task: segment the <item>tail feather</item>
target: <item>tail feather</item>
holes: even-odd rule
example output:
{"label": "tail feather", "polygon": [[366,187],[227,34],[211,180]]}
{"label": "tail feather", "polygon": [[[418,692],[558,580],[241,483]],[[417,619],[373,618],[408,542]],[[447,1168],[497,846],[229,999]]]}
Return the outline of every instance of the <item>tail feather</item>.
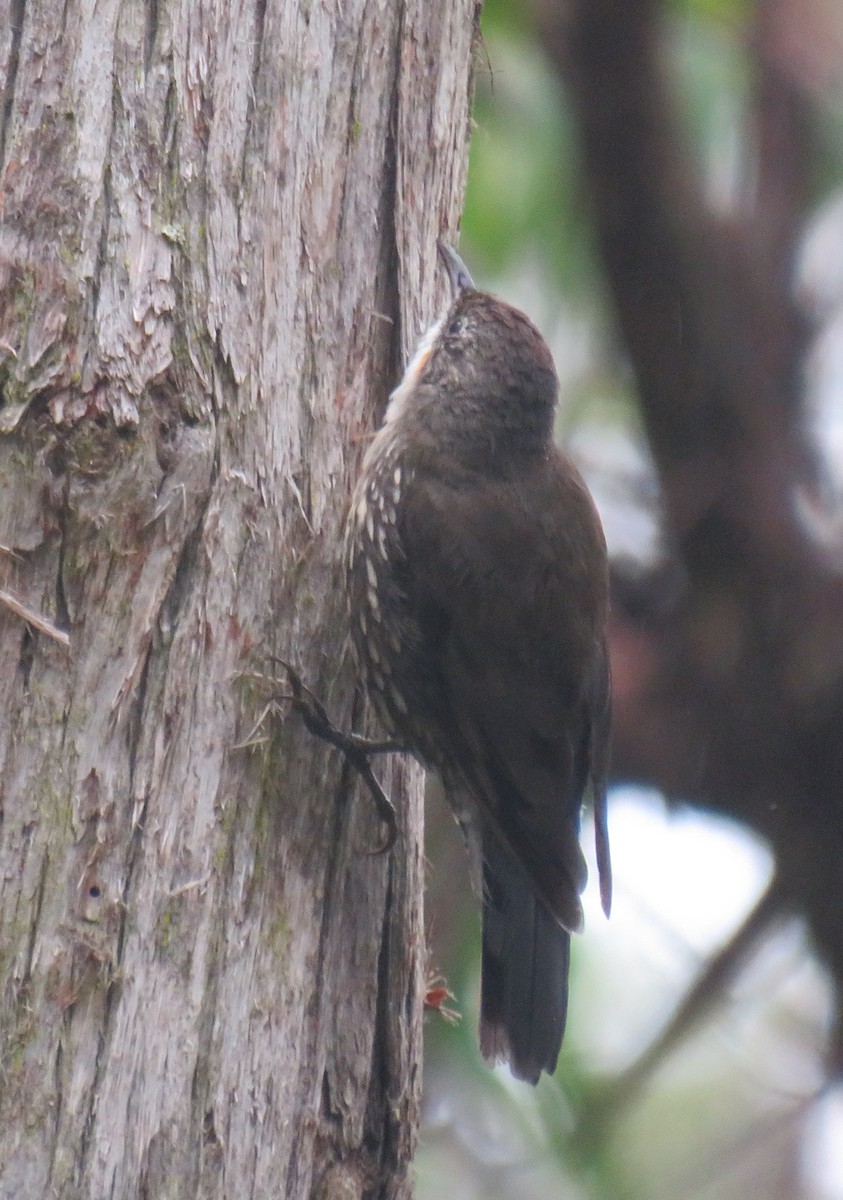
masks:
{"label": "tail feather", "polygon": [[538,898],[523,867],[506,847],[487,834],[484,839],[483,939],[480,1032],[481,1049],[486,1060],[507,1060],[516,1077],[536,1084],[542,1070],[552,1073],[555,1069],[564,1032],[567,1008],[570,937],[543,901]]}

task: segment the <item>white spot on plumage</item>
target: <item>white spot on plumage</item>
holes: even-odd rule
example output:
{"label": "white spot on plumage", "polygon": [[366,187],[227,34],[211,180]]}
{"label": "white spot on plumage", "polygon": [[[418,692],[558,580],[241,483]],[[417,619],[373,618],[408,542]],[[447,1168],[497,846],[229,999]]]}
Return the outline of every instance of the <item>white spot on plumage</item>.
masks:
{"label": "white spot on plumage", "polygon": [[377,592],[374,588],[369,588],[367,592],[367,598],[370,610],[372,614],[377,621],[381,621],[381,614]]}
{"label": "white spot on plumage", "polygon": [[404,715],[408,715],[408,707],[403,697],[395,686],[390,685],[389,694],[396,708]]}
{"label": "white spot on plumage", "polygon": [[366,514],[366,530],[370,541],[374,541],[374,519],[372,509],[369,507]]}
{"label": "white spot on plumage", "polygon": [[368,503],[365,491],[359,501],[356,508],[356,514],[358,522],[362,525],[367,515],[368,509]]}
{"label": "white spot on plumage", "polygon": [[373,561],[367,557],[366,560],[366,570],[369,583],[372,589],[376,589],[378,581],[377,574]]}

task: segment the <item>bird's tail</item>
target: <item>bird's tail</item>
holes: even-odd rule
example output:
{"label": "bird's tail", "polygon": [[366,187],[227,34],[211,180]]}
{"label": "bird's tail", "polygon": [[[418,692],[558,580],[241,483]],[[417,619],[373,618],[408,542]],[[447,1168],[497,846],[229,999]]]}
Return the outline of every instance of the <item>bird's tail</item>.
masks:
{"label": "bird's tail", "polygon": [[523,867],[509,850],[487,831],[484,836],[483,891],[483,927],[480,1038],[481,1049],[486,1060],[507,1060],[515,1076],[535,1084],[542,1070],[554,1072],[565,1027],[567,1009],[570,936],[535,892]]}

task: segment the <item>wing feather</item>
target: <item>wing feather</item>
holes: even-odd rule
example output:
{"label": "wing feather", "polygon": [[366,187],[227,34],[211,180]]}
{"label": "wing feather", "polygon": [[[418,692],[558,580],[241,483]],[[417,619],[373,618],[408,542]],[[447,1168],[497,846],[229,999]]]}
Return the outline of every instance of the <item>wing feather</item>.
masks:
{"label": "wing feather", "polygon": [[[578,838],[581,796],[590,780],[599,799],[598,832],[605,829],[605,749],[608,737],[608,679],[603,635],[606,601],[606,578],[593,579],[593,565],[602,552],[602,530],[585,486],[558,461],[557,470],[521,473],[516,481],[478,479],[473,487],[426,476],[423,487],[408,483],[400,531],[409,573],[407,588],[419,637],[416,651],[430,682],[425,719],[440,731],[438,739],[452,770],[457,764],[492,834],[513,852],[560,923],[571,931],[581,928],[580,895],[587,876]],[[608,869],[608,855],[601,852],[601,872]]]}

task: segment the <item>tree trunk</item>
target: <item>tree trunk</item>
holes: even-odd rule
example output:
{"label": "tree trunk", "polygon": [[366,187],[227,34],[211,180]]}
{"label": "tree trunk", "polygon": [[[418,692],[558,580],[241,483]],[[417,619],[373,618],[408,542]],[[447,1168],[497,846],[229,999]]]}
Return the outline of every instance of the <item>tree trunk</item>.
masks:
{"label": "tree trunk", "polygon": [[384,786],[399,808],[399,841],[389,854],[372,854],[382,836],[371,802],[337,756],[268,698],[273,653],[293,660],[342,726],[359,718],[347,648],[340,556],[343,512],[364,444],[409,347],[445,295],[436,269],[435,236],[455,225],[464,186],[475,0],[347,0],[343,4],[174,0],[11,0],[11,24],[0,32],[5,104],[0,119],[0,967],[0,1197],[407,1197],[418,1113],[423,962],[420,772],[399,759],[383,766]]}

